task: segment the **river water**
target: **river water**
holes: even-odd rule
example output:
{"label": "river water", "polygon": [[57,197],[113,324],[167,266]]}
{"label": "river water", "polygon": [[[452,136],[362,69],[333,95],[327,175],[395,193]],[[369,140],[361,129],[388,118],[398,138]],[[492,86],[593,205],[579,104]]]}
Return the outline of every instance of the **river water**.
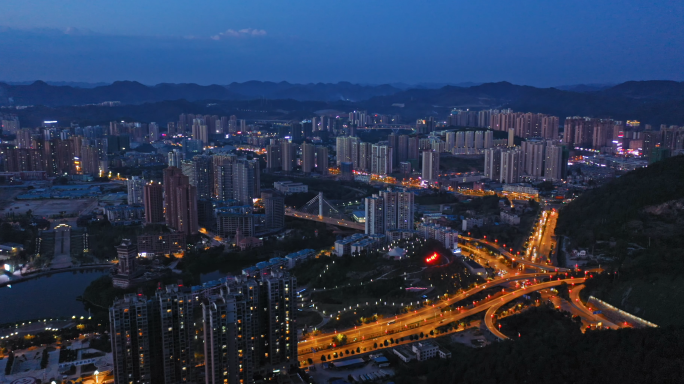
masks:
{"label": "river water", "polygon": [[93,280],[108,274],[108,271],[84,271],[82,272],[66,272],[49,275],[12,285],[11,289],[7,287],[0,288],[0,324],[35,319],[48,319],[56,317],[66,317],[87,315],[82,302],[76,300],[77,297],[82,295],[85,289]]}
{"label": "river water", "polygon": [[[11,288],[7,287],[0,288],[0,324],[38,319],[48,319],[58,317],[84,316],[89,314],[84,309],[83,303],[77,300],[77,297],[82,295],[86,287],[94,280],[109,273],[108,271],[85,271],[81,272],[67,272],[52,274],[12,285]],[[201,275],[201,283],[218,279],[227,275],[216,271]]]}

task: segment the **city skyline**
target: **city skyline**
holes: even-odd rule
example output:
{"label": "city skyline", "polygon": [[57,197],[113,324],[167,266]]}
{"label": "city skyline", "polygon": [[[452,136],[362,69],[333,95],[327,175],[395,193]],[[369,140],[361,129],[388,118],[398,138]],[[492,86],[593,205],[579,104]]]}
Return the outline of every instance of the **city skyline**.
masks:
{"label": "city skyline", "polygon": [[[396,4],[387,2],[330,4],[303,2],[295,6],[273,2],[234,4],[212,1],[196,4],[149,2],[145,4],[130,1],[66,4],[32,0],[12,5],[0,5],[0,48],[7,53],[0,77],[4,81],[28,81],[33,80],[103,82],[133,80],[148,84],[165,82],[215,84],[254,80],[306,83],[347,81],[366,84],[397,83],[443,83],[507,81],[536,86],[549,86],[659,79],[684,80],[678,65],[683,59],[684,28],[680,22],[684,12],[683,5],[667,1],[652,2],[647,5],[632,0],[617,4],[598,4],[582,1],[562,4],[514,3],[493,0],[485,3],[441,2],[426,4]],[[46,54],[50,57],[51,66],[43,65]],[[213,16],[192,18],[192,14]]]}
{"label": "city skyline", "polygon": [[681,305],[684,201],[684,3],[669,0],[605,2],[542,2],[530,0],[434,1],[258,2],[130,0],[27,0],[0,4],[0,300],[0,384],[88,384],[425,383],[591,382],[622,383],[679,382],[684,374],[684,309]]}

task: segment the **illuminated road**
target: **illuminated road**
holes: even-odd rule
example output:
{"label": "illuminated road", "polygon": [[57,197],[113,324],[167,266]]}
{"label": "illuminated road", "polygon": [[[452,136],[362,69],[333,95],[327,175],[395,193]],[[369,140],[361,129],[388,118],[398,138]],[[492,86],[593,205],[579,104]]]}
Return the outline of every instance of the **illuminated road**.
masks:
{"label": "illuminated road", "polygon": [[[428,333],[444,320],[444,324],[453,321],[457,321],[487,309],[493,302],[486,302],[467,310],[447,312],[442,313],[440,308],[443,308],[489,288],[507,284],[513,281],[546,277],[551,277],[547,274],[533,273],[507,277],[484,284],[429,307],[424,307],[410,313],[399,315],[394,318],[387,318],[375,323],[361,325],[353,329],[338,331],[348,336],[348,340],[344,348],[365,348],[372,347],[374,343],[391,338],[399,338],[421,332]],[[327,347],[335,333],[328,333],[309,338],[298,342],[299,356],[305,356],[312,353],[311,348],[320,347]],[[326,349],[325,353],[333,353]]]}
{"label": "illuminated road", "polygon": [[[556,246],[554,238],[556,224],[558,216],[557,212],[553,210],[548,210],[543,212],[541,222],[537,230],[530,239],[528,250],[527,258],[534,261],[539,260],[546,261],[551,250]],[[549,261],[553,263],[553,259]]]}
{"label": "illuminated road", "polygon": [[[554,238],[556,225],[558,217],[558,213],[554,211],[551,211],[547,220],[543,233],[542,238],[539,243],[538,248],[538,254],[542,257],[547,258],[552,249],[555,249],[557,245]],[[555,260],[551,260],[552,264]]]}
{"label": "illuminated road", "polygon": [[500,252],[504,257],[508,258],[512,261],[515,261],[523,265],[539,269],[543,271],[570,271],[570,269],[566,268],[557,267],[550,264],[536,263],[522,259],[519,255],[517,256],[511,253],[507,250],[502,247],[495,242],[491,242],[487,240],[481,239],[477,239],[465,236],[459,235],[459,238],[466,241],[477,242],[484,244],[493,248]]}
{"label": "illuminated road", "polygon": [[474,246],[467,244],[465,244],[460,246],[463,251],[464,256],[468,256],[465,251],[469,252],[469,257],[482,265],[489,264],[490,267],[498,271],[504,271],[507,273],[515,273],[515,269],[510,267],[495,257],[490,255],[486,252],[482,250],[478,249]]}
{"label": "illuminated road", "polygon": [[497,302],[490,306],[485,315],[485,324],[489,331],[497,337],[503,340],[508,339],[508,337],[502,333],[493,324],[494,316],[499,309],[507,303],[532,292],[557,286],[561,285],[564,282],[568,284],[581,284],[585,282],[586,278],[579,278],[577,279],[569,279],[549,281],[524,288],[505,295],[499,300]]}
{"label": "illuminated road", "polygon": [[596,323],[601,322],[603,326],[608,327],[612,329],[619,329],[619,326],[609,321],[604,317],[600,315],[593,315],[593,308],[587,308],[582,302],[579,297],[579,292],[584,288],[584,285],[577,286],[570,290],[570,305],[579,313],[576,313],[584,318],[590,319],[591,322]]}
{"label": "illuminated road", "polygon": [[291,208],[285,208],[285,216],[295,217],[301,219],[310,220],[332,225],[353,229],[358,230],[365,230],[365,224],[342,219],[338,219],[327,217],[319,217],[318,215],[299,212]]}

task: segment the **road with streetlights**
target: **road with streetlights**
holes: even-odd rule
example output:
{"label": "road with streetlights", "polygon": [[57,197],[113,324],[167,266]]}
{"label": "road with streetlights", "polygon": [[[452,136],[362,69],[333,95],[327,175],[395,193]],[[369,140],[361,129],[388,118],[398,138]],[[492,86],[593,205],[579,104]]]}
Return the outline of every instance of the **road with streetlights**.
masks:
{"label": "road with streetlights", "polygon": [[581,284],[585,282],[587,278],[579,278],[575,279],[571,279],[553,280],[548,282],[544,282],[531,286],[526,287],[507,294],[502,297],[490,306],[485,314],[485,324],[489,331],[497,337],[504,340],[509,338],[501,332],[497,328],[494,324],[494,317],[497,311],[506,304],[516,299],[535,291],[546,289],[561,285],[562,283],[571,284]]}
{"label": "road with streetlights", "polygon": [[[558,214],[555,210],[546,211],[544,212],[548,212],[544,224],[543,223],[542,235],[536,243],[538,257],[546,259],[552,250],[556,248],[556,242],[554,237],[556,225],[558,217]],[[551,260],[552,264],[555,260]]]}
{"label": "road with streetlights", "polygon": [[579,297],[579,292],[586,286],[580,285],[572,288],[569,293],[570,301],[571,306],[576,309],[578,315],[580,315],[584,318],[588,318],[597,323],[601,322],[603,326],[608,327],[612,329],[619,329],[620,326],[608,320],[603,316],[598,314],[593,313],[594,308],[588,308],[584,305]]}
{"label": "road with streetlights", "polygon": [[[339,332],[347,335],[348,339],[345,349],[354,347],[367,348],[378,342],[390,337],[402,337],[421,332],[426,333],[438,326],[443,319],[445,323],[460,320],[487,309],[491,302],[481,303],[470,309],[442,313],[441,308],[451,305],[486,289],[508,284],[515,281],[551,277],[548,273],[532,273],[528,274],[513,275],[483,284],[434,305],[420,308],[411,312],[373,323],[358,326],[353,329],[344,330]],[[315,336],[311,336],[299,342],[298,347],[300,357],[316,354],[311,351],[319,347],[327,348],[318,353],[331,353],[335,351],[327,349],[335,333],[328,333]]]}
{"label": "road with streetlights", "polygon": [[510,252],[501,246],[496,242],[492,242],[485,239],[478,239],[470,237],[459,235],[459,238],[465,241],[482,244],[486,245],[495,249],[499,252],[505,257],[522,265],[538,269],[542,271],[559,271],[564,272],[571,270],[567,268],[557,267],[549,263],[537,263],[525,260],[519,255],[515,255]]}

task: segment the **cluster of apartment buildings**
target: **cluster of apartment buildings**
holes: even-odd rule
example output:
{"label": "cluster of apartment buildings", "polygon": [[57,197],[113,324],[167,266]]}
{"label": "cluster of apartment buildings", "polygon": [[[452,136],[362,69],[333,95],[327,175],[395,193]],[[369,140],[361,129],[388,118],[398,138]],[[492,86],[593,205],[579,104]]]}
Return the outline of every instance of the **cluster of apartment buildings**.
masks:
{"label": "cluster of apartment buildings", "polygon": [[292,364],[297,364],[296,297],[297,280],[285,272],[272,272],[251,277],[243,276],[230,277],[198,287],[184,287],[180,284],[162,287],[152,296],[129,294],[115,301],[109,310],[110,327],[115,383],[119,384],[142,383],[253,383],[273,376],[275,372],[287,372]]}
{"label": "cluster of apartment buildings", "polygon": [[569,153],[568,147],[550,140],[531,139],[522,142],[520,147],[515,146],[507,148],[492,148],[485,150],[484,174],[486,178],[503,183],[516,183],[524,179],[536,180],[543,179],[557,181],[565,178],[567,174],[567,164]]}
{"label": "cluster of apartment buildings", "polygon": [[300,145],[285,138],[272,138],[266,148],[267,155],[266,168],[271,171],[281,170],[285,172],[289,172],[293,171],[297,163],[297,153],[301,152],[300,161],[300,169],[305,173],[309,173],[316,172],[324,175],[328,173],[328,149],[327,147],[304,142]]}
{"label": "cluster of apartment buildings", "polygon": [[[190,160],[181,162],[181,167],[170,166],[163,171],[163,183],[150,182],[138,177],[133,177],[127,181],[129,206],[140,204],[144,207],[144,218],[146,223],[151,224],[164,223],[172,229],[187,234],[197,234],[200,225],[216,230],[221,237],[234,237],[239,229],[245,237],[282,229],[284,225],[284,197],[280,192],[271,190],[261,191],[260,180],[260,168],[258,160],[242,158],[232,154],[217,154],[215,155],[196,155]],[[254,215],[254,202],[261,198],[265,212],[262,216]]]}

